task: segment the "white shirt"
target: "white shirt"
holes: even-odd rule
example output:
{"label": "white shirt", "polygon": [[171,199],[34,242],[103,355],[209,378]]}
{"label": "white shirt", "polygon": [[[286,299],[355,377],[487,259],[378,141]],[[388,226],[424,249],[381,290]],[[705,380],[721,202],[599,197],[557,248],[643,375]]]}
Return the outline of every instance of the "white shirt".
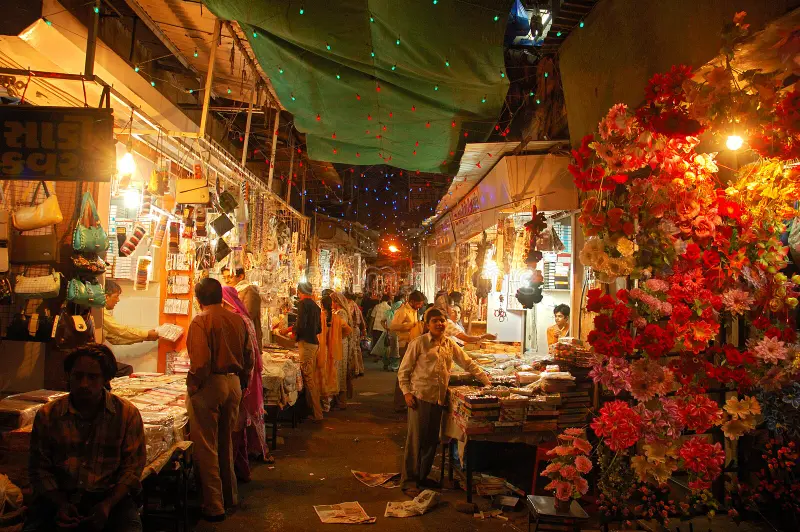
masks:
{"label": "white shirt", "polygon": [[382,331],[386,331],[382,324],[382,322],[385,318],[386,313],[390,308],[390,304],[382,300],[378,305],[375,306],[371,312],[374,318],[373,325],[373,330]]}
{"label": "white shirt", "polygon": [[419,321],[417,311],[411,307],[407,301],[396,310],[392,321],[389,325],[390,331],[395,332],[397,336],[399,347],[406,347],[410,340],[410,336],[411,330],[415,324]]}
{"label": "white shirt", "polygon": [[466,333],[463,327],[449,318],[446,323],[445,334],[446,335],[456,342],[459,346],[463,346],[464,342],[457,337],[458,334],[466,334]]}
{"label": "white shirt", "polygon": [[490,382],[489,378],[473,360],[465,355],[464,351],[449,337],[443,335],[436,341],[429,332],[409,342],[408,348],[398,371],[399,386],[404,394],[410,393],[420,400],[434,404],[445,405],[448,386],[453,363],[454,362],[469,372],[487,386]]}

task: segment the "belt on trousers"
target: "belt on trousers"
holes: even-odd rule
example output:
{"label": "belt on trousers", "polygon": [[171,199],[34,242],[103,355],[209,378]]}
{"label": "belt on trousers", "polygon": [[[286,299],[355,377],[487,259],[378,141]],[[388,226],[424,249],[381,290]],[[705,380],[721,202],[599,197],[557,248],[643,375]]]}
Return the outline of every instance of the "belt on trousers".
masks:
{"label": "belt on trousers", "polygon": [[213,372],[211,373],[215,375],[232,376],[238,376],[238,373],[232,372],[226,372],[228,373],[220,372]]}

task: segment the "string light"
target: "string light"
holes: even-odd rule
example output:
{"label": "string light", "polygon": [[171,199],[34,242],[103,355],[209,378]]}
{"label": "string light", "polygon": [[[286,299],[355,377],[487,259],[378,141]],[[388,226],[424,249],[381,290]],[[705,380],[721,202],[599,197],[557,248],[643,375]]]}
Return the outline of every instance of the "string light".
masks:
{"label": "string light", "polygon": [[394,63],[391,68],[392,71],[395,71],[397,67],[396,63],[395,65]]}
{"label": "string light", "polygon": [[373,23],[374,23],[374,19],[371,15],[370,17],[370,22]]}
{"label": "string light", "polygon": [[140,67],[138,65],[134,67],[134,71],[138,73],[140,71]]}
{"label": "string light", "polygon": [[373,49],[371,52],[371,57],[373,58],[375,57],[375,53]]}
{"label": "string light", "polygon": [[545,72],[544,75],[545,78],[548,78],[549,77],[549,73],[547,72]]}
{"label": "string light", "polygon": [[300,16],[301,15],[304,15],[304,9],[302,6],[299,11]]}
{"label": "string light", "polygon": [[584,21],[582,21],[579,23],[579,27],[581,28],[584,28],[585,24]]}
{"label": "string light", "polygon": [[291,100],[293,101],[296,101],[296,98],[294,94],[292,92],[291,96]]}
{"label": "string light", "polygon": [[197,58],[199,54],[198,53],[197,49],[196,48],[193,55],[196,59]]}
{"label": "string light", "polygon": [[505,78],[505,72],[503,71],[500,72],[500,77],[503,78]]}
{"label": "string light", "polygon": [[341,78],[340,74],[336,74],[336,79],[338,80],[342,79]]}
{"label": "string light", "polygon": [[485,95],[484,96],[481,100],[481,103],[486,103],[487,99]]}
{"label": "string light", "polygon": [[93,9],[93,10],[95,14],[99,14],[100,10],[99,7],[95,6]]}
{"label": "string light", "polygon": [[258,37],[258,33],[255,31],[253,31],[253,38],[257,38]]}
{"label": "string light", "polygon": [[52,21],[51,21],[45,17],[42,17],[42,19],[48,26],[52,26]]}
{"label": "string light", "polygon": [[284,73],[284,69],[283,68],[279,68],[279,73],[282,74]]}
{"label": "string light", "polygon": [[450,67],[450,63],[448,59],[445,60],[445,65],[446,67]]}
{"label": "string light", "polygon": [[435,85],[434,90],[434,91],[438,91],[439,90],[439,86],[437,85]]}
{"label": "string light", "polygon": [[331,50],[331,46],[326,42],[326,48],[329,52]]}
{"label": "string light", "polygon": [[232,91],[229,87],[227,90],[227,94],[231,94]]}
{"label": "string light", "polygon": [[561,37],[562,36],[562,32],[560,31],[559,30],[556,34],[557,37]]}
{"label": "string light", "polygon": [[497,22],[499,20],[499,16],[497,15],[495,15],[493,19],[494,22]]}
{"label": "string light", "polygon": [[396,41],[396,45],[399,46],[401,42],[399,38],[397,38]]}
{"label": "string light", "polygon": [[155,81],[151,81],[150,83],[152,87],[155,87],[156,84]]}

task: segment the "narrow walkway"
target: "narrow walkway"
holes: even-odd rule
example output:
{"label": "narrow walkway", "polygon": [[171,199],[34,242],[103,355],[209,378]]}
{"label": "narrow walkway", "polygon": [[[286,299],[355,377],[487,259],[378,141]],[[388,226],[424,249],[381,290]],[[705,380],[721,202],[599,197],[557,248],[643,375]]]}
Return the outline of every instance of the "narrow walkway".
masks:
{"label": "narrow walkway", "polygon": [[[355,382],[356,395],[347,410],[328,413],[324,422],[317,424],[306,421],[296,429],[282,428],[279,433],[285,440],[275,452],[276,465],[255,464],[250,484],[240,485],[241,508],[224,522],[216,525],[201,522],[197,530],[218,532],[239,531],[261,532],[266,531],[351,530],[355,527],[362,526],[381,531],[469,531],[514,530],[496,520],[483,521],[456,511],[453,504],[466,500],[462,490],[443,490],[442,503],[426,515],[408,518],[383,518],[386,502],[409,500],[399,489],[368,488],[355,479],[350,470],[372,472],[399,472],[405,440],[405,416],[393,413],[392,396],[396,373],[383,372],[378,365],[368,363],[367,374]],[[377,517],[375,525],[322,525],[312,506],[358,501],[370,517]]]}

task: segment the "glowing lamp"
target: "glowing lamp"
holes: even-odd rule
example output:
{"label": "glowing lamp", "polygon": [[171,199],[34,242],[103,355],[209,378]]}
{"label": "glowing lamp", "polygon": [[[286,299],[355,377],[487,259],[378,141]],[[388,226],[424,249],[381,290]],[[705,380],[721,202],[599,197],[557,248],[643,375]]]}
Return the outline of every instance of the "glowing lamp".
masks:
{"label": "glowing lamp", "polygon": [[726,143],[726,147],[730,150],[735,151],[740,149],[743,144],[743,140],[741,136],[735,135],[731,135],[727,137]]}
{"label": "glowing lamp", "polygon": [[136,164],[132,153],[129,151],[124,154],[122,158],[118,160],[117,164],[117,168],[120,175],[132,175],[136,170]]}
{"label": "glowing lamp", "polygon": [[399,248],[393,244],[388,247],[388,248],[391,253],[397,253],[399,250]]}
{"label": "glowing lamp", "polygon": [[133,189],[128,189],[124,194],[124,206],[129,209],[138,209],[141,204],[141,194],[139,190]]}

